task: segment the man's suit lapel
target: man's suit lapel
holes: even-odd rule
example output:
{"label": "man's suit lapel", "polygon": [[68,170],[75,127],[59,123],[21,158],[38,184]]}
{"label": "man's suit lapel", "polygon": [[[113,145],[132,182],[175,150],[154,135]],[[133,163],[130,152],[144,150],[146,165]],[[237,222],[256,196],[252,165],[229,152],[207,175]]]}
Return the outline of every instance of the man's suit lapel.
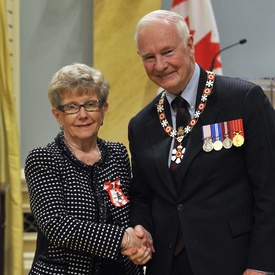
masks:
{"label": "man's suit lapel", "polygon": [[[182,161],[182,165],[180,168],[176,177],[177,182],[179,183],[181,187],[184,186],[184,181],[183,179],[188,170],[189,167],[194,158],[201,152],[203,144],[203,139],[202,126],[209,124],[214,122],[218,114],[218,109],[214,107],[215,100],[216,96],[215,93],[215,89],[213,88],[213,93],[209,96],[206,107],[203,113],[200,117],[197,123],[193,129],[189,136],[184,157]],[[199,104],[201,97],[203,89],[204,89],[207,75],[205,70],[201,69],[200,79],[198,87],[197,95],[197,99],[196,106]]]}
{"label": "man's suit lapel", "polygon": [[[170,198],[177,197],[179,194],[175,182],[168,167],[168,156],[171,144],[171,138],[164,131],[160,124],[158,116],[156,115],[157,101],[155,107],[151,109],[152,120],[146,125],[148,136],[150,140],[152,151],[154,155],[155,165],[157,171],[163,182],[171,193],[172,197]],[[214,88],[212,93],[208,99],[207,105],[203,113],[200,117],[197,123],[191,132],[187,142],[187,149],[184,157],[182,161],[183,162],[177,174],[176,178],[180,185],[184,187],[184,183],[183,179],[188,170],[189,166],[195,157],[201,152],[203,143],[202,136],[202,126],[214,122],[219,110],[214,107],[215,99],[215,92]],[[201,99],[202,92],[205,86],[207,74],[206,71],[201,68],[200,78],[198,87],[196,107],[198,105]],[[171,116],[168,102],[165,99],[165,109],[166,117],[171,125]]]}
{"label": "man's suit lapel", "polygon": [[[147,129],[148,137],[150,140],[152,151],[154,155],[155,166],[159,176],[161,177],[163,184],[167,186],[168,190],[170,191],[173,196],[171,199],[177,195],[177,190],[169,169],[168,166],[168,156],[171,144],[171,137],[166,134],[161,126],[157,113],[157,104],[151,111],[151,113],[153,118],[150,123],[147,124]],[[171,125],[171,116],[168,102],[166,99],[165,107],[166,117]]]}

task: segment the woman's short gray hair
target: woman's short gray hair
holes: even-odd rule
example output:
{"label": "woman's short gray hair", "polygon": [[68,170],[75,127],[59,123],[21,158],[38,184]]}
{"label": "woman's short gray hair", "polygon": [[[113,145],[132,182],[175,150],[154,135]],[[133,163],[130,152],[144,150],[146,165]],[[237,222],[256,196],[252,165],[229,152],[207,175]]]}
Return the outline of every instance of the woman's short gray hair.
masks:
{"label": "woman's short gray hair", "polygon": [[84,64],[78,63],[74,63],[63,67],[54,74],[48,88],[48,97],[52,107],[57,108],[61,101],[61,98],[71,91],[71,90],[76,88],[79,94],[87,93],[92,90],[96,91],[100,100],[104,103],[107,102],[110,86],[108,82],[104,77],[101,71],[95,69]]}

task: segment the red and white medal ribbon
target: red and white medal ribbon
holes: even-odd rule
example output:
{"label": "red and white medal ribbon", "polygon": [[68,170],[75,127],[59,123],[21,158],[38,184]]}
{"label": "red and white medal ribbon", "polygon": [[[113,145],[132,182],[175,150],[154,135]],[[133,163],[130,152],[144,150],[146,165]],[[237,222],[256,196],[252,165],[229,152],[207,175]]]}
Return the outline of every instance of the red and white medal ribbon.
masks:
{"label": "red and white medal ribbon", "polygon": [[227,120],[226,122],[222,122],[222,126],[223,140],[223,147],[226,149],[228,149],[232,147],[232,133],[230,129],[230,124]]}
{"label": "red and white medal ribbon", "polygon": [[243,145],[244,141],[244,134],[243,123],[242,119],[238,119],[230,121],[231,124],[231,128],[233,133],[233,141],[232,141],[234,146],[239,147]]}
{"label": "red and white medal ribbon", "polygon": [[111,201],[114,206],[123,206],[130,202],[120,188],[120,180],[119,178],[112,182],[105,182],[104,185],[104,189],[109,195]]}

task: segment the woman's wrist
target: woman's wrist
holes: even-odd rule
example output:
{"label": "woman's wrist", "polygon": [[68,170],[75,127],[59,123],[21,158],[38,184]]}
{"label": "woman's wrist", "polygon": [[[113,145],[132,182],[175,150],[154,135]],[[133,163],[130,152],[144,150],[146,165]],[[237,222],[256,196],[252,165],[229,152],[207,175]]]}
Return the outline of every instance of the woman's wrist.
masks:
{"label": "woman's wrist", "polygon": [[121,246],[122,244],[121,248],[121,251],[123,251],[127,249],[129,245],[130,241],[130,236],[128,232],[127,231],[126,229],[123,237],[123,240],[126,239],[125,241],[122,241]]}

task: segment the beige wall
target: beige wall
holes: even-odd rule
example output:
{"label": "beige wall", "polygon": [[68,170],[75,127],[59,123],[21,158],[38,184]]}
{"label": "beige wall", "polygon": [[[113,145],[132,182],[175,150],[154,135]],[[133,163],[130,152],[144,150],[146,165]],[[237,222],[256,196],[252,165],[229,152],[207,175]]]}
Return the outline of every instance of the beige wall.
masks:
{"label": "beige wall", "polygon": [[94,49],[93,59],[94,61],[94,67],[102,71],[109,82],[111,86],[109,100],[109,109],[107,113],[102,127],[99,136],[105,139],[113,141],[122,141],[128,148],[127,128],[129,119],[133,116],[155,96],[157,92],[157,87],[149,81],[146,75],[141,61],[136,51],[133,39],[136,24],[141,17],[150,11],[161,8],[161,0],[136,0],[132,1],[118,0],[114,1],[106,0],[94,0],[94,12],[93,16],[94,34],[93,33]]}

